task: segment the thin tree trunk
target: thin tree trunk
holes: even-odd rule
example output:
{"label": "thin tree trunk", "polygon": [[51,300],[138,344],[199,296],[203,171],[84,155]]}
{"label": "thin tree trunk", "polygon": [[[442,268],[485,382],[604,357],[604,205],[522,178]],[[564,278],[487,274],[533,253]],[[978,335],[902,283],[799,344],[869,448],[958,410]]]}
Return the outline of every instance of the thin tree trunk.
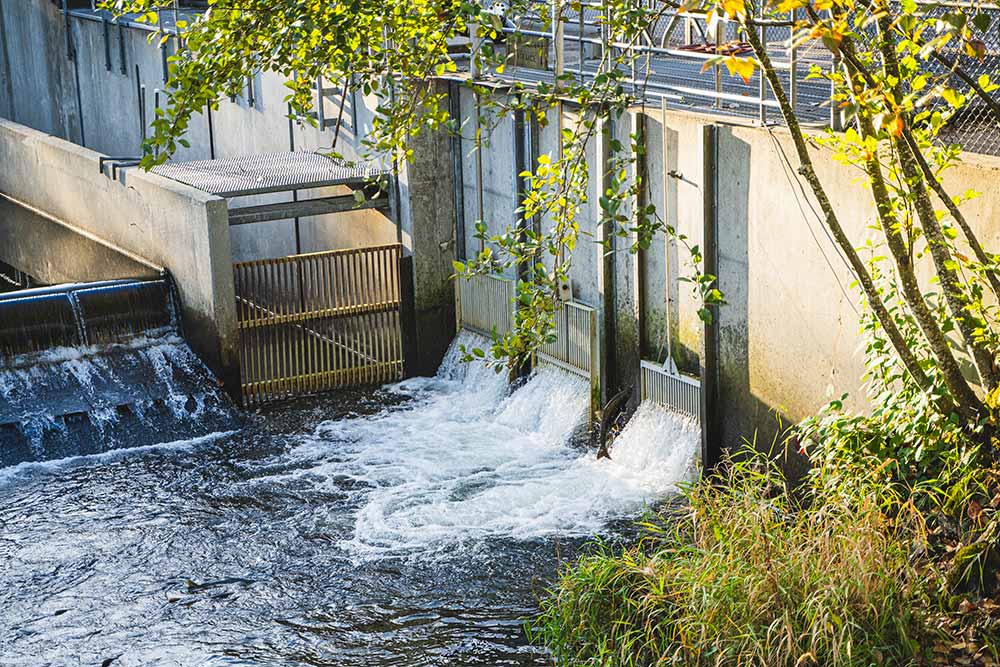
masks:
{"label": "thin tree trunk", "polygon": [[[743,23],[744,30],[778,103],[784,119],[793,140],[800,163],[799,172],[809,185],[824,215],[824,221],[841,250],[845,255],[863,290],[876,317],[910,377],[924,391],[931,390],[931,384],[888,310],[871,276],[840,223],[824,188],[815,171],[801,127],[787,97],[786,93],[754,26],[744,18]],[[936,403],[940,410],[947,415],[955,405]],[[963,417],[973,417],[968,408],[959,410]]]}
{"label": "thin tree trunk", "polygon": [[[987,266],[995,263],[986,252],[961,211],[931,168],[910,132],[905,137],[917,163],[924,175],[925,180],[935,192],[965,235],[968,243],[978,261],[982,264]],[[985,268],[984,272],[995,295],[1000,299],[1000,280],[995,269]]]}
{"label": "thin tree trunk", "polygon": [[[924,297],[915,274],[910,253],[901,232],[898,219],[892,207],[891,200],[877,155],[865,161],[865,168],[870,180],[879,221],[895,264],[904,300],[933,352],[949,391],[959,404],[960,410],[966,418],[974,417],[961,409],[969,405],[974,412],[981,408],[981,403],[964,377],[945,336]],[[868,117],[858,114],[859,125],[864,136],[874,136],[875,132],[871,121]]]}
{"label": "thin tree trunk", "polygon": [[[916,164],[908,142],[894,136],[893,143],[899,155],[899,163],[914,200],[917,216],[927,236],[930,252],[949,308],[967,345],[971,351],[978,374],[987,392],[997,386],[997,375],[993,367],[993,356],[980,340],[976,340],[975,330],[981,326],[967,311],[968,298],[956,271],[952,266],[951,251],[935,212],[921,173]],[[878,20],[879,30],[879,45],[888,80],[898,82],[900,73],[894,41],[889,38],[889,20],[884,17]],[[903,99],[897,82],[890,88],[896,99]],[[910,134],[904,118],[904,125],[901,134]]]}

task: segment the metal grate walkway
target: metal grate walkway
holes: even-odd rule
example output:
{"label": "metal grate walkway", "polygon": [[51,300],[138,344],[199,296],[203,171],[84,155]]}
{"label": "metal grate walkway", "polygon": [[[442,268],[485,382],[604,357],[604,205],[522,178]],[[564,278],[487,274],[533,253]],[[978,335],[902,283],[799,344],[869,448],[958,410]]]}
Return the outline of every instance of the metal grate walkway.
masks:
{"label": "metal grate walkway", "polygon": [[389,171],[369,165],[342,164],[327,156],[312,152],[282,152],[257,154],[219,159],[184,162],[171,162],[154,168],[154,173],[225,198],[342,185],[361,187],[372,180],[389,177]]}

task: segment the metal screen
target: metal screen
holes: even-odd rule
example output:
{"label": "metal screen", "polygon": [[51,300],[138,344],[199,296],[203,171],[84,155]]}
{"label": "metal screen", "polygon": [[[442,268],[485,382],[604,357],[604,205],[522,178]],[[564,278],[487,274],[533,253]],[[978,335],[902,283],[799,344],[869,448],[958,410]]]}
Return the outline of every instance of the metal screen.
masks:
{"label": "metal screen", "polygon": [[297,255],[234,264],[234,273],[240,334],[242,393],[246,405],[341,387],[382,383],[402,377],[399,264],[401,245],[389,245]]}
{"label": "metal screen", "polygon": [[458,278],[458,289],[459,326],[489,336],[495,331],[500,336],[512,330],[514,314],[513,310],[514,284],[511,280],[493,276],[475,275],[468,279]]}
{"label": "metal screen", "polygon": [[669,373],[657,364],[645,361],[641,362],[641,400],[648,400],[691,417],[701,422],[702,418],[701,397],[701,383],[696,379],[682,375]]}
{"label": "metal screen", "polygon": [[556,339],[539,350],[537,356],[540,361],[552,363],[570,371],[590,378],[594,356],[594,350],[596,326],[596,312],[593,308],[572,302],[566,302],[555,313]]}

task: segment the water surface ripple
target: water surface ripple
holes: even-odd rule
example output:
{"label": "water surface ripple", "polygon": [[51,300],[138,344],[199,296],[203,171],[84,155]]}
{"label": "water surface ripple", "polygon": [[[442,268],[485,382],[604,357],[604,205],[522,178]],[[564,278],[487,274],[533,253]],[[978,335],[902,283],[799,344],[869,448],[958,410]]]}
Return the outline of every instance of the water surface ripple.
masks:
{"label": "water surface ripple", "polygon": [[577,553],[588,534],[612,534],[687,475],[698,444],[689,425],[645,405],[621,438],[613,462],[597,461],[573,442],[587,399],[587,384],[557,371],[543,371],[510,395],[491,370],[458,367],[454,352],[436,378],[415,379],[384,389],[300,402],[249,417],[243,429],[198,440],[0,469],[0,664],[6,666],[77,665],[112,666],[359,665],[546,665],[545,653],[526,644],[520,619],[535,612],[537,597],[562,562]]}

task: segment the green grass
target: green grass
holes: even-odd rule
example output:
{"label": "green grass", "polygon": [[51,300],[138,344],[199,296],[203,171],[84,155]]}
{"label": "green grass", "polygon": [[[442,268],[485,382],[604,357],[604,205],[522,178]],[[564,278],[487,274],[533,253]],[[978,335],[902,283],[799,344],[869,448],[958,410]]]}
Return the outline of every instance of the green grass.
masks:
{"label": "green grass", "polygon": [[919,525],[904,525],[899,512],[892,519],[884,513],[884,499],[859,488],[805,508],[796,506],[776,468],[757,458],[730,468],[724,477],[701,483],[688,491],[689,506],[682,514],[647,525],[648,535],[638,546],[624,550],[599,549],[565,569],[529,632],[533,639],[550,647],[560,667],[681,665],[688,666],[766,665],[770,667],[821,665],[825,667],[916,664],[932,636],[922,619],[928,605],[924,579],[910,560]]}

